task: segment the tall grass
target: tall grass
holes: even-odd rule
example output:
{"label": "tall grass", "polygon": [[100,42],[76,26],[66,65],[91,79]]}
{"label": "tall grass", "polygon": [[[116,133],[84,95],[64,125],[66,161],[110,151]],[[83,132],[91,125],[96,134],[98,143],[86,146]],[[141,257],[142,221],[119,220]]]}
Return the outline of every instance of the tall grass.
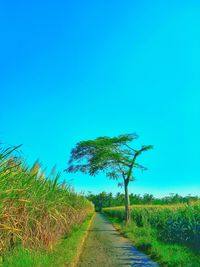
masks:
{"label": "tall grass", "polygon": [[50,179],[43,174],[40,174],[40,165],[37,163],[31,168],[25,165],[23,161],[16,153],[16,148],[11,148],[3,149],[0,150],[0,255],[3,255],[6,250],[11,250],[20,244],[20,245],[31,248],[50,248],[54,243],[71,230],[74,225],[80,224],[93,209],[93,205],[83,197],[76,194],[65,184],[59,184],[59,174]]}
{"label": "tall grass", "polygon": [[[157,235],[159,239],[165,242],[170,243],[174,243],[181,244],[190,248],[196,252],[200,254],[200,203],[194,203],[189,205],[167,205],[163,206],[151,205],[135,205],[131,207],[131,217],[133,222],[139,227],[150,227],[156,230]],[[118,220],[123,221],[125,215],[124,208],[108,208],[104,209],[104,213],[110,217],[120,219]]]}

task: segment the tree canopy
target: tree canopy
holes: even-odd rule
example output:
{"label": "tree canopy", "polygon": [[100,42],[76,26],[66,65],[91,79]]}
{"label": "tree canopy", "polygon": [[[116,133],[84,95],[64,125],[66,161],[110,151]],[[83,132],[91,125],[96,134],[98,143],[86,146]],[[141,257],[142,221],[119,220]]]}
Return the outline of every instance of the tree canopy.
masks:
{"label": "tree canopy", "polygon": [[[129,179],[132,180],[134,179],[129,170],[132,164],[133,166],[133,155],[137,156],[148,149],[152,148],[152,146],[143,146],[138,150],[134,149],[129,146],[129,143],[138,138],[138,134],[126,134],[115,137],[106,137],[108,136],[99,137],[94,140],[80,141],[82,142],[77,143],[76,147],[71,151],[71,155],[69,163],[68,172],[75,172],[80,171],[91,175],[95,175],[102,171],[106,172],[106,175],[110,178],[117,179],[123,175],[124,177],[129,174]],[[142,169],[146,169],[145,167],[134,162],[134,167]]]}

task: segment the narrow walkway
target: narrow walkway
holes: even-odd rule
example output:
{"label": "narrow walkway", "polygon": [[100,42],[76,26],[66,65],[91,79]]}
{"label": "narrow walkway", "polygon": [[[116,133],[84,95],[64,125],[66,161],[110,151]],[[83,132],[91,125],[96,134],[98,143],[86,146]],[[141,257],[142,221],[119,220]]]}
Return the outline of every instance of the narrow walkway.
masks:
{"label": "narrow walkway", "polygon": [[131,266],[136,267],[158,267],[158,265],[151,260],[148,256],[141,252],[136,249],[129,240],[123,237],[117,232],[109,221],[101,214],[97,213],[92,224],[91,228],[82,253],[78,267],[123,267],[123,266],[127,267]]}

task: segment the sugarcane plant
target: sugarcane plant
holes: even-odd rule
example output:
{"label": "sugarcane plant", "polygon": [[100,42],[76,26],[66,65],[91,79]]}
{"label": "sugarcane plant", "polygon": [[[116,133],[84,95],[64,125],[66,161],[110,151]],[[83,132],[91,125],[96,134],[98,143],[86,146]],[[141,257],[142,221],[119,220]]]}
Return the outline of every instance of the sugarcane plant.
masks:
{"label": "sugarcane plant", "polygon": [[0,259],[9,249],[9,251],[20,245],[32,248],[36,248],[40,247],[47,249],[65,235],[71,231],[74,226],[80,224],[93,209],[93,205],[82,196],[75,193],[70,186],[59,181],[59,173],[47,176],[41,170],[41,165],[38,161],[30,168],[21,157],[19,150],[21,146],[5,148],[0,144]]}

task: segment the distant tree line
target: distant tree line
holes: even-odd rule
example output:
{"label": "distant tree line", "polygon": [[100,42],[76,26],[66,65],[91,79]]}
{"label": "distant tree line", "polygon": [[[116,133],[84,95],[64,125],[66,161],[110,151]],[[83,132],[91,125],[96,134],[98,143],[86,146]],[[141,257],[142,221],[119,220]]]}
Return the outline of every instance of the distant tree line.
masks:
{"label": "distant tree line", "polygon": [[[200,199],[198,196],[193,196],[189,195],[184,197],[178,194],[174,194],[172,193],[168,196],[163,197],[161,198],[157,198],[155,197],[151,194],[145,194],[143,195],[130,193],[130,203],[131,205],[136,204],[148,204],[161,205],[172,204],[187,203],[194,202]],[[119,206],[123,206],[124,204],[125,195],[123,193],[119,193],[115,194],[103,192],[100,193],[95,195],[90,192],[85,196],[95,205],[95,209],[100,212],[102,208],[107,207]]]}

